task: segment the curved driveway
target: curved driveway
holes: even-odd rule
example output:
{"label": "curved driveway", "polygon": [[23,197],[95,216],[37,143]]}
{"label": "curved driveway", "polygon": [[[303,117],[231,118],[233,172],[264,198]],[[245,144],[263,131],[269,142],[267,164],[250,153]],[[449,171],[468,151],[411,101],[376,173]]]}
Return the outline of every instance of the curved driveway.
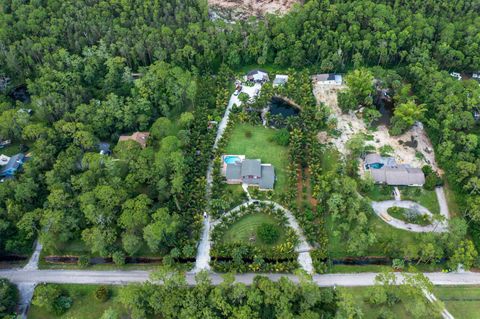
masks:
{"label": "curved driveway", "polygon": [[[395,207],[399,207],[416,210],[423,214],[429,215],[431,218],[433,215],[428,209],[421,205],[412,201],[404,200],[386,200],[388,201],[376,202],[371,203],[373,209],[378,216],[387,223],[392,226],[396,228],[414,232],[443,232],[447,231],[448,225],[447,220],[441,221],[434,221],[431,225],[423,226],[416,224],[407,223],[401,220],[394,218],[388,214],[388,208]],[[389,216],[386,220],[383,216]]]}

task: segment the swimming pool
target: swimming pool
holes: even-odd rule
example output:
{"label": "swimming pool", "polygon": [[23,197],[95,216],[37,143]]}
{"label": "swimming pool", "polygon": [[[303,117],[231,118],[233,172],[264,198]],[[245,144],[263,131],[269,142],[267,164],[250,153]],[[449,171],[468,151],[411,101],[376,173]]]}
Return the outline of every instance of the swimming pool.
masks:
{"label": "swimming pool", "polygon": [[225,157],[224,158],[224,162],[227,164],[233,164],[242,160],[237,156],[227,156]]}

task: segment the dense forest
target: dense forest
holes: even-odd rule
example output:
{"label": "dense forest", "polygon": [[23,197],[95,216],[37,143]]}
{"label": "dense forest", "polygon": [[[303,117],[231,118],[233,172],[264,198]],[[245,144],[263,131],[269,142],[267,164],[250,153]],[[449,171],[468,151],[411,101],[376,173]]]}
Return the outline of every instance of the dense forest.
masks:
{"label": "dense forest", "polygon": [[[447,71],[474,71],[480,69],[480,3],[476,1],[331,1],[312,0],[281,17],[270,15],[233,24],[209,19],[207,1],[179,0],[152,1],[21,1],[5,0],[0,8],[0,76],[9,82],[0,95],[0,139],[27,145],[32,155],[18,178],[0,184],[0,252],[5,253],[27,252],[39,232],[42,241],[51,252],[72,239],[81,239],[93,254],[105,256],[133,255],[148,247],[149,251],[173,257],[193,257],[204,204],[204,173],[208,162],[213,135],[206,123],[222,114],[228,95],[225,91],[232,79],[232,71],[244,65],[275,65],[307,70],[312,74],[320,72],[344,72],[353,68],[379,66],[393,69],[411,84],[411,92],[426,109],[427,126],[436,149],[437,159],[446,172],[447,180],[457,193],[461,211],[470,222],[469,226],[476,244],[480,248],[480,172],[478,130],[473,114],[480,105],[479,83],[472,81],[458,81],[448,76]],[[115,145],[119,135],[138,130],[151,132],[151,138],[145,150],[129,142],[119,143],[113,150],[116,159],[99,156],[97,143],[105,140]],[[27,88],[29,99],[17,100],[14,93],[17,88]],[[32,113],[21,111],[32,108]]]}

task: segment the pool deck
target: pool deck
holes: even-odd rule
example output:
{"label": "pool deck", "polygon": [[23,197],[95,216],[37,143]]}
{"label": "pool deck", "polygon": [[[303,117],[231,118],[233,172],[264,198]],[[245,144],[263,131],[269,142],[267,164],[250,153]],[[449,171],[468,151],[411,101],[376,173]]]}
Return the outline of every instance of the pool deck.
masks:
{"label": "pool deck", "polygon": [[231,157],[235,157],[239,158],[240,161],[242,161],[247,157],[244,155],[240,155],[226,154],[222,156],[222,174],[224,175],[226,174],[226,170],[227,164],[225,160],[226,158]]}

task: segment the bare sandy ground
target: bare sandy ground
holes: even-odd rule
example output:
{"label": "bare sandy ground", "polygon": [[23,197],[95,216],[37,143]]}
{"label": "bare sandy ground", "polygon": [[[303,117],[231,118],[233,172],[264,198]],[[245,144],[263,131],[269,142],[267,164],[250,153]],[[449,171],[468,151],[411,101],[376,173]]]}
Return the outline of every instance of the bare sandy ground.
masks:
{"label": "bare sandy ground", "polygon": [[282,14],[286,13],[295,3],[303,3],[303,0],[208,0],[209,5],[213,8],[219,8],[224,10],[228,10],[236,12],[238,16],[256,16],[263,15],[267,13],[271,13]]}
{"label": "bare sandy ground", "polygon": [[[331,108],[332,114],[337,120],[337,128],[342,134],[337,138],[330,138],[329,141],[343,154],[347,154],[346,142],[356,134],[361,133],[369,134],[374,136],[373,141],[368,141],[367,144],[375,146],[377,150],[384,145],[389,145],[393,148],[395,152],[393,156],[398,163],[410,164],[414,167],[421,167],[426,164],[431,165],[434,170],[443,175],[436,162],[432,144],[427,135],[421,123],[418,123],[405,133],[399,136],[390,136],[387,127],[383,126],[379,126],[376,131],[368,131],[366,126],[360,115],[353,112],[346,114],[342,113],[338,106],[337,97],[337,93],[346,87],[343,85],[338,85],[324,84],[317,82],[314,85],[314,94],[318,102],[322,102]],[[405,143],[415,141],[419,144],[414,148],[406,145]],[[423,155],[422,159],[416,156],[417,151]]]}

